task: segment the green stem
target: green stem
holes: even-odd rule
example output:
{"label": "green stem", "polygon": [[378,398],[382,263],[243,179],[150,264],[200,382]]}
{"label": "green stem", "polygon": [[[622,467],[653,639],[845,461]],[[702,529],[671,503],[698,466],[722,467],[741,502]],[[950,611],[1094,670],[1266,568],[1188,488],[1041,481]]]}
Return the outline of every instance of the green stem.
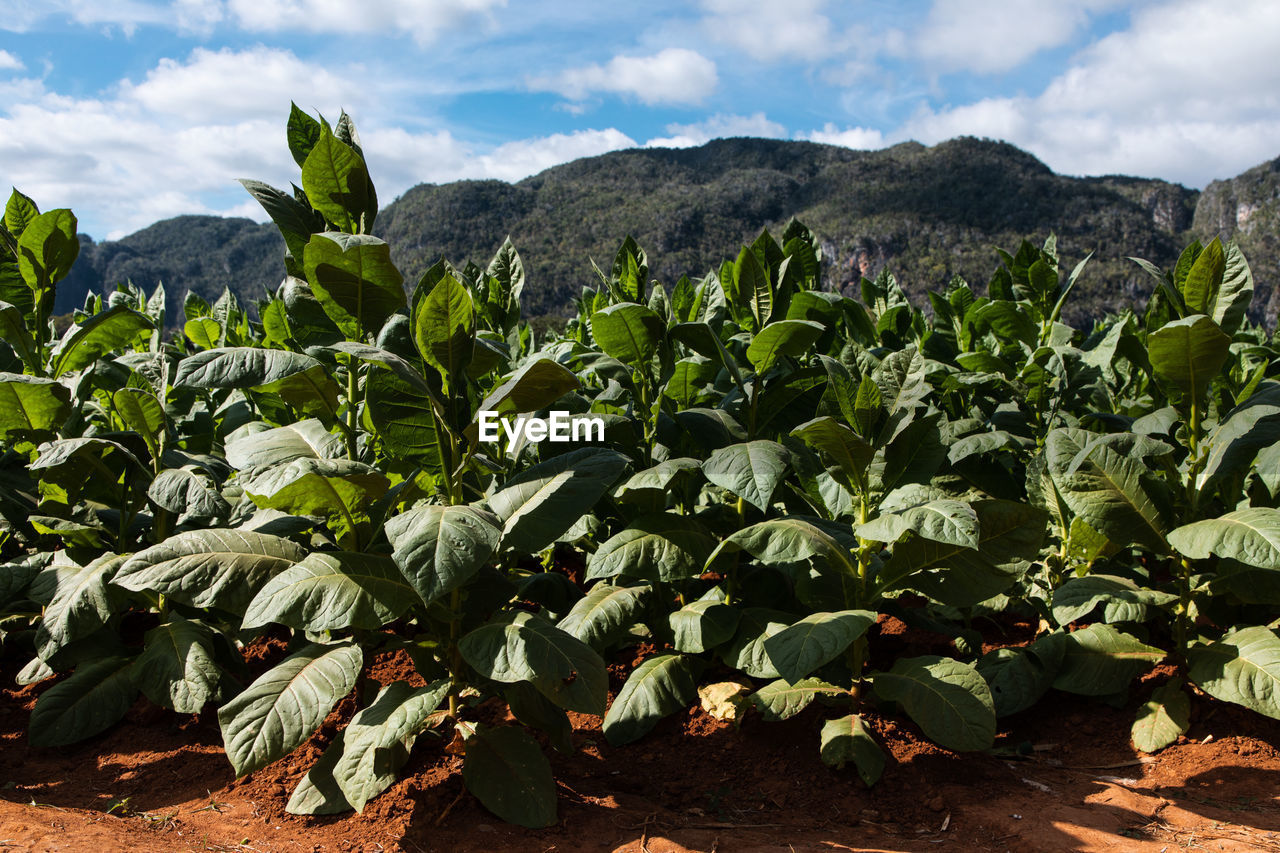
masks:
{"label": "green stem", "polygon": [[1176,652],[1180,660],[1185,661],[1189,644],[1189,638],[1191,595],[1191,583],[1192,567],[1190,561],[1186,557],[1182,557],[1178,567],[1178,576],[1179,600],[1176,606],[1174,627]]}
{"label": "green stem", "polygon": [[448,696],[449,715],[451,719],[457,719],[459,710],[458,691],[461,682],[459,676],[463,668],[463,662],[459,646],[461,630],[461,590],[456,588],[450,593],[450,605],[451,615],[450,619],[449,662],[451,684]]}
{"label": "green stem", "polygon": [[355,461],[358,457],[358,431],[358,405],[357,401],[358,387],[358,362],[355,356],[347,355],[347,399],[348,403],[346,439],[349,459]]}

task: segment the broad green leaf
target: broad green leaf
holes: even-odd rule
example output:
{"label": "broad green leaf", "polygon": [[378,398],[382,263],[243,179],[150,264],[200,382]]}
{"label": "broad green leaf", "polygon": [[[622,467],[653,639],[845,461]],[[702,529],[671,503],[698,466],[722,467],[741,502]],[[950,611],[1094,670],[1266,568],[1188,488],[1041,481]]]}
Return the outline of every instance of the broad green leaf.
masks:
{"label": "broad green leaf", "polygon": [[1139,708],[1131,733],[1131,738],[1135,747],[1143,752],[1154,753],[1176,742],[1179,737],[1187,732],[1190,726],[1190,698],[1182,689],[1182,679],[1174,678],[1154,691],[1150,700]]}
{"label": "broad green leaf", "polygon": [[304,261],[307,279],[313,293],[328,316],[350,341],[363,341],[366,335],[377,332],[393,313],[407,307],[402,276],[391,260],[389,246],[381,239],[365,234],[349,234],[326,232],[311,236],[305,250]]}
{"label": "broad green leaf", "polygon": [[1141,544],[1160,552],[1169,551],[1165,537],[1171,512],[1168,496],[1151,476],[1143,459],[1120,454],[1106,445],[1092,441],[1092,435],[1081,430],[1055,429],[1048,434],[1045,447],[1049,471],[1056,487],[1070,509],[1117,545]]}
{"label": "broad green leaf", "polygon": [[897,542],[905,532],[911,531],[922,538],[938,543],[976,549],[980,547],[979,524],[977,513],[972,505],[958,500],[943,499],[931,501],[896,512],[888,513],[857,527],[856,532],[860,537],[886,543]]}
{"label": "broad green leaf", "polygon": [[223,344],[221,328],[217,321],[207,317],[202,317],[187,321],[183,327],[184,335],[197,347],[202,350],[211,350],[217,348]]}
{"label": "broad green leaf", "polygon": [[[496,413],[499,417],[537,411],[549,406],[567,393],[580,387],[578,377],[566,367],[548,358],[536,358],[514,373],[495,389],[479,404],[476,411],[491,411]],[[467,428],[467,436],[473,442],[477,440],[479,426],[474,422]]]}
{"label": "broad green leaf", "polygon": [[534,829],[540,829],[553,825],[557,819],[557,799],[555,783],[550,765],[537,742],[521,729],[510,726],[492,728],[478,725],[473,735],[467,739],[462,778],[467,788],[486,808],[505,821]]}
{"label": "broad green leaf", "polygon": [[1148,336],[1147,345],[1150,362],[1156,374],[1182,391],[1190,401],[1201,402],[1213,379],[1221,370],[1229,354],[1230,339],[1209,316],[1198,314],[1170,322]]}
{"label": "broad green leaf", "polygon": [[807,422],[791,431],[791,435],[800,439],[810,446],[824,454],[837,464],[844,476],[844,485],[849,488],[855,488],[866,479],[866,470],[874,455],[874,449],[861,437],[848,427],[828,415]]}
{"label": "broad green leaf", "polygon": [[366,402],[365,413],[371,421],[384,450],[391,458],[412,460],[428,470],[441,470],[444,466],[436,416],[437,406],[430,391],[417,384],[408,383],[397,374],[379,369],[369,373],[365,382]]}
{"label": "broad green leaf", "polygon": [[319,515],[327,517],[332,525],[343,531],[355,528],[354,517],[387,492],[391,482],[380,472],[371,466],[344,459],[326,460],[302,457],[279,466],[263,469],[242,483],[244,490],[260,508],[278,509],[293,515]]}
{"label": "broad green leaf", "polygon": [[1214,307],[1225,269],[1225,254],[1220,239],[1215,237],[1198,255],[1181,283],[1180,289],[1188,312],[1192,314],[1210,314]]}
{"label": "broad green leaf", "polygon": [[720,368],[716,362],[699,356],[682,359],[675,364],[671,375],[663,389],[663,394],[682,407],[688,407],[711,398],[713,392],[709,392],[709,386],[713,385]]}
{"label": "broad green leaf", "polygon": [[1195,684],[1215,698],[1243,706],[1274,719],[1280,719],[1280,639],[1275,632],[1264,626],[1250,626],[1231,632],[1218,641],[1207,645],[1193,647],[1188,654],[1188,676]]}
{"label": "broad green leaf", "polygon": [[38,205],[29,197],[14,188],[4,208],[3,219],[3,227],[15,237],[19,237],[26,228],[39,214]]}
{"label": "broad green leaf", "polygon": [[700,599],[692,602],[669,614],[667,618],[673,635],[673,645],[678,651],[694,654],[705,652],[730,640],[735,634],[741,613],[738,608],[725,603],[723,593],[717,586]]}
{"label": "broad green leaf", "polygon": [[722,553],[729,554],[744,550],[764,565],[782,565],[814,560],[833,571],[851,574],[855,572],[849,549],[819,524],[818,520],[792,516],[760,522],[736,532],[723,541],[707,562],[709,568]]}
{"label": "broad green leaf", "polygon": [[822,325],[807,320],[782,320],[766,326],[756,334],[747,350],[747,357],[758,375],[762,375],[772,368],[783,356],[802,357],[826,330]]}
{"label": "broad green leaf", "polygon": [[287,813],[298,815],[331,815],[351,811],[352,807],[347,801],[337,781],[333,776],[333,772],[345,749],[345,730],[340,730],[321,756],[312,766],[295,788],[286,806]]}
{"label": "broad green leaf", "polygon": [[318,419],[310,418],[280,427],[245,434],[227,442],[225,452],[226,461],[239,471],[250,471],[254,469],[285,464],[299,458],[336,459],[345,455],[345,445],[341,436],[330,433]]}
{"label": "broad green leaf", "polygon": [[378,209],[376,194],[363,158],[351,147],[334,136],[327,126],[322,126],[319,136],[314,141],[302,165],[302,186],[311,205],[323,215],[326,220],[340,227],[348,234],[367,233],[372,229]]}
{"label": "broad green leaf", "polygon": [[984,655],[975,665],[990,687],[997,717],[1002,718],[1030,708],[1051,688],[1061,665],[1068,642],[1066,633],[1056,632],[1041,637],[1024,648],[1001,648]]}
{"label": "broad green leaf", "polygon": [[52,379],[0,372],[0,439],[12,443],[24,437],[30,440],[46,437],[65,421],[71,412],[70,391],[66,386]]}
{"label": "broad green leaf", "polygon": [[1124,622],[1145,622],[1151,607],[1163,606],[1178,600],[1176,595],[1155,590],[1143,589],[1127,578],[1098,574],[1070,578],[1053,592],[1052,609],[1054,620],[1060,625],[1067,625],[1089,615],[1101,604],[1105,604],[1102,620],[1110,624]]}
{"label": "broad green leaf", "polygon": [[346,800],[356,811],[362,811],[365,804],[395,782],[399,770],[408,759],[414,740],[430,714],[434,712],[447,695],[451,686],[448,680],[440,680],[416,689],[405,681],[396,681],[383,688],[373,702],[359,711],[344,731],[343,751],[331,772]]}
{"label": "broad green leaf", "polygon": [[[26,326],[23,311],[9,302],[0,301],[0,338],[13,347],[28,368],[34,370],[42,366],[37,366],[34,341]],[[0,289],[0,296],[4,295]]]}
{"label": "broad green leaf", "polygon": [[758,328],[769,322],[774,312],[774,295],[767,269],[750,247],[743,247],[733,267],[732,280],[736,289],[732,299],[735,304],[748,306]]}
{"label": "broad green leaf", "polygon": [[402,615],[413,602],[413,589],[397,569],[391,558],[380,555],[338,551],[334,552],[314,552],[268,581],[248,605],[242,627],[247,629],[275,623],[315,633],[353,628],[370,630],[379,629]]}
{"label": "broad green leaf", "polygon": [[430,603],[468,582],[491,557],[499,544],[501,534],[498,519],[488,513],[469,506],[427,506],[413,509],[389,519],[383,527],[392,546],[395,564],[423,602]]}
{"label": "broad green leaf", "polygon": [[775,679],[781,676],[770,659],[765,647],[766,641],[789,626],[794,619],[792,615],[783,612],[761,607],[749,607],[742,610],[735,637],[731,643],[722,650],[722,657],[730,666],[753,678]]}
{"label": "broad green leaf", "polygon": [[211,529],[180,533],[127,559],[111,581],[114,585],[136,592],[150,591],[197,608],[217,607],[233,612],[241,611],[266,581],[303,559],[307,552],[290,540],[266,534],[239,530]]}
{"label": "broad green leaf", "polygon": [[57,651],[74,641],[86,637],[105,625],[114,613],[108,583],[126,560],[125,556],[108,553],[98,557],[81,568],[73,565],[56,569],[57,587],[36,632],[35,643],[38,654],[46,661],[52,661]]}
{"label": "broad green leaf", "polygon": [[19,271],[26,284],[38,297],[69,273],[79,253],[79,243],[77,235],[77,219],[69,209],[55,209],[36,215],[27,222],[17,242],[17,259]]}
{"label": "broad green leaf", "polygon": [[53,747],[69,745],[104,731],[124,717],[136,698],[138,690],[133,681],[131,658],[109,657],[81,665],[71,676],[46,690],[37,701],[28,722],[29,744],[34,747]]}
{"label": "broad green leaf", "polygon": [[446,389],[459,377],[471,358],[476,325],[474,303],[468,290],[451,275],[446,274],[432,289],[428,295],[416,302],[413,308],[413,335],[418,351],[424,360],[440,372]]}
{"label": "broad green leaf", "polygon": [[1250,566],[1280,570],[1280,509],[1254,507],[1224,514],[1218,518],[1199,521],[1178,528],[1169,533],[1169,542],[1181,554],[1191,559],[1208,559],[1211,555],[1235,560]]}
{"label": "broad green leaf", "polygon": [[777,442],[762,439],[728,446],[713,452],[703,467],[703,473],[710,482],[733,493],[763,512],[768,510],[774,493],[784,478],[790,465],[790,453]]}
{"label": "broad green leaf", "polygon": [[593,507],[622,473],[629,462],[627,457],[615,451],[589,447],[567,452],[532,467],[515,477],[489,499],[489,507],[503,523],[503,545],[528,553],[537,553],[557,539],[585,513]]}
{"label": "broad green leaf", "polygon": [[1148,670],[1166,656],[1160,649],[1145,644],[1107,624],[1093,624],[1067,635],[1067,643],[1061,667],[1053,685],[1057,689],[1082,695],[1107,696],[1125,689],[1134,678]]}
{"label": "broad green leaf", "polygon": [[633,579],[668,582],[696,577],[702,573],[703,565],[717,545],[715,538],[704,524],[695,519],[672,512],[643,515],[612,537],[601,543],[597,551],[590,557],[586,579],[590,580],[620,576]]}
{"label": "broad green leaf", "polygon": [[1005,591],[1025,570],[1038,553],[1045,535],[1046,519],[1044,511],[1026,504],[996,500],[981,500],[971,504],[978,517],[979,528],[977,549],[918,537],[898,543],[878,579],[883,589],[912,589],[928,595],[938,601],[958,607],[970,606]]}
{"label": "broad green leaf", "polygon": [[697,689],[692,660],[681,655],[662,655],[646,660],[632,672],[611,705],[601,727],[610,745],[617,746],[633,742],[649,732],[661,719],[685,708],[697,699]]}
{"label": "broad green leaf", "polygon": [[820,754],[823,763],[838,770],[848,763],[852,763],[865,784],[872,787],[882,774],[886,761],[884,754],[867,729],[860,715],[856,714],[825,722],[821,734]]}
{"label": "broad green leaf", "polygon": [[216,697],[221,673],[213,653],[214,633],[203,623],[172,615],[168,621],[146,632],[144,649],[132,663],[132,679],[151,702],[183,714],[197,714]]}
{"label": "broad green leaf", "polygon": [[758,690],[749,697],[751,704],[756,707],[766,721],[776,722],[788,719],[798,714],[819,697],[836,697],[848,693],[841,688],[817,678],[805,678],[793,684],[781,678],[771,682]]}
{"label": "broad green leaf", "polygon": [[652,591],[652,587],[646,585],[626,587],[600,583],[592,587],[557,624],[558,628],[600,652],[612,642],[623,635],[636,623],[642,621],[643,610]]}
{"label": "broad green leaf", "polygon": [[166,429],[167,421],[163,406],[153,393],[137,388],[128,387],[117,390],[112,396],[113,405],[127,427],[143,438],[154,458],[158,458]]}
{"label": "broad green leaf", "polygon": [[248,179],[239,179],[239,182],[260,205],[280,231],[289,254],[296,263],[301,261],[306,243],[312,233],[323,229],[323,225],[310,207],[291,195],[262,182]]}
{"label": "broad green leaf", "polygon": [[321,137],[323,132],[321,123],[298,108],[296,104],[291,102],[290,114],[287,124],[286,137],[291,154],[299,167],[304,165],[309,154]]}
{"label": "broad green leaf", "polygon": [[95,315],[69,330],[53,349],[51,361],[51,375],[58,377],[77,371],[90,365],[104,354],[129,347],[141,332],[151,332],[155,327],[150,318],[121,304]]}
{"label": "broad green leaf", "polygon": [[1254,280],[1248,262],[1236,243],[1232,241],[1225,247],[1225,261],[1222,282],[1215,299],[1211,315],[1226,333],[1233,334],[1239,330],[1254,294]]}
{"label": "broad green leaf", "polygon": [[700,470],[702,464],[700,460],[688,457],[680,457],[666,460],[635,474],[616,490],[618,497],[625,500],[627,495],[637,496],[640,494],[665,495],[675,481],[687,472]]}
{"label": "broad green leaf", "polygon": [[947,658],[928,655],[897,660],[890,671],[874,675],[874,691],[881,699],[898,703],[921,728],[928,737],[946,748],[960,752],[985,750],[993,746],[996,729],[996,716],[991,692],[986,682],[972,666]]}
{"label": "broad green leaf", "polygon": [[353,688],[363,660],[359,645],[349,643],[334,646],[308,645],[263,674],[217,712],[226,752],[238,778],[278,760],[305,742],[321,724],[334,705]]}
{"label": "broad green leaf", "polygon": [[769,637],[764,643],[764,648],[773,666],[786,681],[796,684],[817,669],[833,660],[846,650],[875,623],[876,613],[861,610],[846,610],[835,612],[821,612],[808,615]]}
{"label": "broad green leaf", "polygon": [[646,366],[656,353],[665,338],[666,323],[658,314],[645,306],[633,303],[619,303],[594,313],[590,320],[592,335],[596,342],[605,353],[627,364],[634,366]]}
{"label": "broad green leaf", "polygon": [[487,678],[503,683],[527,681],[561,707],[583,713],[603,715],[607,698],[607,674],[600,656],[583,642],[556,627],[545,619],[527,612],[515,612],[474,630],[461,638],[459,648],[466,662]]}
{"label": "broad green leaf", "polygon": [[229,347],[200,352],[187,357],[179,364],[173,385],[204,389],[237,389],[261,387],[298,374],[304,374],[317,369],[324,375],[329,370],[320,361],[304,354],[286,351],[244,347]]}

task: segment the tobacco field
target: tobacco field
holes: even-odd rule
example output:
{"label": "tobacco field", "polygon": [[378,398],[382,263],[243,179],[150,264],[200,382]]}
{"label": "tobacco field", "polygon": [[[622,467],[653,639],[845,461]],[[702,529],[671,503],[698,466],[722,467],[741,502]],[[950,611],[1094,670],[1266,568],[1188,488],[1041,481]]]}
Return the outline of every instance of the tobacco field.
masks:
{"label": "tobacco field", "polygon": [[[776,724],[820,707],[810,742],[821,761],[875,789],[887,759],[866,714],[899,718],[951,753],[990,751],[1001,721],[1064,693],[1122,704],[1135,681],[1161,663],[1176,672],[1139,704],[1130,735],[1136,749],[1156,754],[1187,732],[1194,706],[1226,702],[1280,720],[1280,340],[1245,319],[1254,288],[1248,262],[1234,244],[1192,243],[1171,271],[1134,259],[1153,284],[1147,304],[1075,329],[1059,319],[1089,261],[1061,267],[1054,239],[993,253],[989,282],[952,281],[913,306],[887,271],[851,297],[822,290],[820,240],[798,221],[733,251],[716,271],[651,282],[647,252],[628,237],[613,258],[585,266],[577,313],[558,334],[536,335],[520,315],[525,270],[510,240],[485,264],[443,260],[407,283],[373,231],[379,202],[349,117],[330,125],[293,108],[286,136],[302,177],[290,190],[242,181],[284,235],[283,283],[254,306],[189,297],[181,306],[123,283],[55,326],[50,307],[78,252],[75,216],[12,192],[0,237],[0,644],[25,661],[19,684],[46,683],[26,723],[32,748],[66,748],[111,730],[141,698],[176,715],[216,714],[227,762],[240,778],[294,753],[348,695],[359,708],[285,799],[292,815],[360,812],[396,782],[418,740],[438,738],[461,756],[465,790],[502,821],[537,829],[561,819],[549,751],[574,749],[569,713],[599,716],[609,745],[639,748],[660,721],[697,705],[712,686],[736,712]],[[481,411],[515,422],[555,412],[603,424],[603,441],[481,440]],[[947,638],[947,654],[909,655],[876,666],[877,624],[888,617]],[[982,628],[1014,616],[1036,626],[1027,641],[984,652]],[[390,649],[408,656],[420,678],[382,684],[368,675],[371,660]],[[611,691],[607,663],[639,645],[654,650]],[[245,651],[270,636],[286,647],[263,672],[250,673]],[[476,712],[497,703],[510,713],[503,722]],[[181,334],[162,331],[176,312]]]}

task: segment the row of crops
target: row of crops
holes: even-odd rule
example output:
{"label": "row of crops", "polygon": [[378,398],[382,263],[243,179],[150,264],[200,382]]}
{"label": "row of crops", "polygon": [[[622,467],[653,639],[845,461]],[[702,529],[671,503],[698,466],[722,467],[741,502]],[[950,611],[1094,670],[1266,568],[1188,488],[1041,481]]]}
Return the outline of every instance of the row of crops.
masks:
{"label": "row of crops", "polygon": [[[822,254],[814,234],[793,221],[777,240],[767,232],[703,279],[651,283],[645,252],[629,238],[584,292],[563,334],[538,339],[519,315],[525,270],[509,241],[485,267],[436,263],[409,290],[373,229],[377,199],[349,118],[332,126],[293,109],[287,135],[302,181],[289,191],[244,181],[285,237],[287,278],[249,314],[229,293],[211,305],[192,295],[178,308],[127,285],[88,302],[57,335],[49,309],[78,252],[75,217],[13,193],[0,232],[0,538],[0,637],[7,655],[28,658],[19,683],[49,680],[29,719],[31,746],[68,746],[111,728],[141,696],[182,715],[216,708],[228,759],[239,776],[273,763],[308,740],[340,700],[354,692],[358,711],[293,791],[287,809],[305,815],[360,809],[394,782],[419,736],[459,741],[466,788],[501,818],[532,827],[557,820],[556,788],[544,749],[572,750],[570,712],[603,716],[603,734],[615,746],[642,739],[662,718],[694,704],[708,680],[749,683],[752,711],[773,722],[822,706],[812,742],[824,761],[875,784],[886,762],[863,714],[905,715],[938,744],[958,752],[991,749],[1002,718],[1031,708],[1052,689],[1121,703],[1135,678],[1166,660],[1178,673],[1140,702],[1132,738],[1146,752],[1174,743],[1205,694],[1280,719],[1280,388],[1276,341],[1245,319],[1254,282],[1236,246],[1191,244],[1170,272],[1138,260],[1155,280],[1150,303],[1077,330],[1059,318],[1085,263],[1062,271],[1053,241],[1001,254],[984,294],[956,279],[922,312],[887,274],[862,283],[860,300],[820,290]],[[604,440],[555,442],[480,430],[481,412],[515,421],[557,411],[604,426]],[[907,657],[873,670],[881,614],[949,639],[953,654]],[[1011,615],[1039,626],[1032,640],[982,654],[984,629]],[[378,684],[367,667],[384,652],[406,653],[426,682]],[[641,641],[657,647],[610,700],[606,661]],[[253,678],[244,651],[265,636],[289,637],[287,656]],[[482,724],[475,707],[496,697],[518,723]],[[165,335],[165,316],[176,309],[182,333]]]}

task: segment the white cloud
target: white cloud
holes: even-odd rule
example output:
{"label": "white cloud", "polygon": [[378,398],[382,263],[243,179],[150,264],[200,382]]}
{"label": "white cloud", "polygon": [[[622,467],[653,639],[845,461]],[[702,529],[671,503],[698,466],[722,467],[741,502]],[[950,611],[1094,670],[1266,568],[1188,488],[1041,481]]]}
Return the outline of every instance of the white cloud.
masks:
{"label": "white cloud", "polygon": [[506,0],[364,0],[355,6],[348,0],[228,0],[228,9],[244,29],[261,32],[299,31],[338,33],[355,32],[391,32],[411,35],[420,44],[432,43],[445,31],[463,24],[486,19],[497,9],[506,6]]}
{"label": "white cloud", "polygon": [[148,2],[144,0],[113,0],[109,3],[98,0],[11,0],[4,4],[4,14],[0,16],[0,28],[17,32],[25,32],[44,20],[62,16],[82,26],[119,26],[127,36],[139,25],[158,25],[171,26],[175,17],[168,4]]}
{"label": "white cloud", "polygon": [[699,146],[715,138],[748,137],[781,138],[786,135],[786,128],[780,124],[768,119],[762,111],[748,116],[723,114],[716,114],[701,122],[689,124],[668,124],[665,129],[670,136],[650,139],[645,143],[645,147],[661,147],[678,148]]}
{"label": "white cloud", "polygon": [[935,0],[922,26],[903,41],[895,52],[908,58],[919,59],[941,71],[965,70],[980,73],[998,73],[1016,68],[1041,51],[1068,43],[1089,20],[1090,15],[1121,4],[1119,0],[982,0]]}
{"label": "white cloud", "polygon": [[1241,0],[1227,16],[1213,0],[1175,0],[1135,12],[1130,29],[1111,34],[1085,50],[1038,96],[989,98],[965,105],[922,111],[892,135],[931,143],[963,134],[997,137],[1029,149],[1057,171],[1073,174],[1119,173],[1165,177],[1199,187],[1213,178],[1233,175],[1275,155],[1280,126],[1280,7],[1269,0]]}
{"label": "white cloud", "polygon": [[527,86],[534,91],[552,91],[572,101],[580,101],[598,93],[618,94],[635,97],[646,105],[665,104],[699,104],[716,89],[718,78],[715,64],[697,52],[683,48],[667,48],[653,55],[640,57],[616,56],[605,65],[593,64],[566,70],[552,76],[534,76],[527,79]]}
{"label": "white cloud", "polygon": [[21,60],[13,54],[4,50],[0,50],[0,70],[22,70],[26,67]]}
{"label": "white cloud", "polygon": [[703,29],[711,38],[731,45],[747,53],[751,58],[764,62],[784,60],[812,60],[828,53],[833,47],[832,24],[822,12],[827,0],[788,0],[784,2],[760,2],[756,0],[704,0],[703,5],[708,14],[703,20]]}
{"label": "white cloud", "polygon": [[883,133],[877,129],[858,127],[840,129],[833,123],[827,122],[821,130],[813,130],[796,137],[809,141],[863,150],[883,148],[887,144]]}

